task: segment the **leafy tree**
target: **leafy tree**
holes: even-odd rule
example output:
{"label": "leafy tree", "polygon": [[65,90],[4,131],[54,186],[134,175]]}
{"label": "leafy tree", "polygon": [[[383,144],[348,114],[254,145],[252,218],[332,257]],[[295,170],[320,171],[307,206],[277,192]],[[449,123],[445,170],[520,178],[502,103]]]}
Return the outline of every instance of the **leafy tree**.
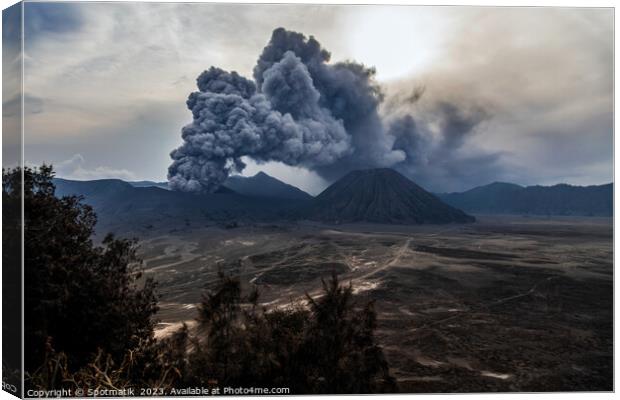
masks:
{"label": "leafy tree", "polygon": [[[78,368],[86,364],[99,349],[105,349],[112,359],[120,362],[129,350],[152,338],[153,328],[152,316],[156,311],[155,283],[142,277],[136,254],[136,240],[115,239],[112,235],[106,236],[100,245],[95,245],[91,239],[96,221],[96,216],[91,207],[82,203],[82,198],[75,196],[55,197],[52,166],[43,165],[39,168],[24,167],[23,172],[24,213],[25,341],[25,366],[27,371],[35,371],[46,359],[46,355],[54,350],[65,352],[69,368]],[[19,190],[22,173],[20,167],[3,171],[3,201],[13,203],[21,201]]]}

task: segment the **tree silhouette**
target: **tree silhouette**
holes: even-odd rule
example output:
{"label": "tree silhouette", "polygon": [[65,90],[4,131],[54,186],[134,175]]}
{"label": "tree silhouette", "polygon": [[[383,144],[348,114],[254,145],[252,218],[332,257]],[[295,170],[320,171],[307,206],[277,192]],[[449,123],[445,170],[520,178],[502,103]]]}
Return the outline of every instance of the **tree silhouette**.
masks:
{"label": "tree silhouette", "polygon": [[[22,172],[24,181],[25,324],[26,368],[29,386],[39,389],[64,388],[184,387],[190,385],[200,386],[289,387],[292,394],[315,393],[366,393],[391,392],[397,390],[382,351],[375,341],[376,318],[373,303],[357,305],[350,286],[341,286],[335,273],[329,281],[323,281],[323,294],[316,298],[307,295],[305,301],[271,309],[260,306],[258,290],[242,293],[239,279],[221,273],[214,289],[205,292],[198,310],[196,329],[190,329],[186,326],[166,339],[154,340],[152,318],[156,310],[155,282],[141,276],[135,240],[117,239],[108,234],[98,246],[92,240],[96,217],[91,207],[75,196],[55,197],[52,166],[44,165],[38,168],[11,169],[3,172],[3,199],[6,206],[16,206],[21,200],[19,190]],[[15,234],[19,230],[8,227],[4,232]]]}
{"label": "tree silhouette", "polygon": [[[136,254],[135,240],[116,239],[109,234],[98,247],[91,239],[96,221],[96,216],[91,207],[82,203],[82,198],[75,196],[55,197],[52,166],[43,165],[39,168],[24,167],[23,171],[24,217],[24,267],[25,289],[24,298],[25,328],[25,369],[32,372],[43,363],[47,353],[53,350],[66,353],[69,366],[75,368],[85,365],[101,347],[115,360],[122,360],[126,352],[152,336],[153,324],[151,317],[156,311],[155,283],[142,277]],[[3,170],[3,201],[10,203],[21,202],[19,191],[22,169]]]}
{"label": "tree silhouette", "polygon": [[323,295],[317,298],[307,295],[307,306],[294,304],[286,308],[270,310],[258,306],[258,294],[255,290],[247,296],[242,296],[239,279],[221,274],[219,285],[213,290],[205,293],[197,318],[199,323],[195,337],[187,336],[189,342],[180,344],[181,348],[191,348],[184,380],[187,384],[206,385],[213,381],[225,386],[277,386],[290,387],[293,394],[308,393],[371,393],[396,391],[395,380],[389,375],[388,366],[381,349],[375,342],[376,316],[372,302],[360,307],[354,302],[351,287],[340,285],[335,273],[329,281],[323,281]]}

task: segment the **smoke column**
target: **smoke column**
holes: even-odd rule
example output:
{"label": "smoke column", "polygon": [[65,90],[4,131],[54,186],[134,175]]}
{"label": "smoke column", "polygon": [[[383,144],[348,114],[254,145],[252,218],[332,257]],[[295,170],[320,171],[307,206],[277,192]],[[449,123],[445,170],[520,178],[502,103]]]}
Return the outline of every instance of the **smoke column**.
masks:
{"label": "smoke column", "polygon": [[[245,166],[240,158],[247,156],[258,162],[278,161],[288,165],[306,167],[332,181],[352,169],[379,167],[394,167],[405,171],[420,164],[419,155],[427,151],[428,141],[423,131],[409,114],[384,121],[378,111],[385,95],[374,79],[375,70],[354,62],[329,63],[330,55],[313,37],[307,38],[302,34],[277,28],[261,54],[253,71],[253,80],[213,67],[201,74],[197,80],[198,91],[190,94],[186,104],[192,113],[193,121],[182,129],[183,144],[171,152],[172,163],[168,172],[169,183],[172,189],[191,192],[214,192],[232,172],[241,172]],[[472,129],[477,123],[463,118],[453,106],[445,105],[447,134],[443,141],[446,146],[458,141],[461,131],[454,133],[452,128]]]}

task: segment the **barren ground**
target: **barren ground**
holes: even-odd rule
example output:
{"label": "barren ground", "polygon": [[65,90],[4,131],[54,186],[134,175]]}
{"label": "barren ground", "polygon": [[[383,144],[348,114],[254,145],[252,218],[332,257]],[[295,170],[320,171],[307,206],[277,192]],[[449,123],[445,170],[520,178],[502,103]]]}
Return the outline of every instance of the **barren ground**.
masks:
{"label": "barren ground", "polygon": [[379,325],[377,336],[402,391],[419,392],[612,390],[613,357],[613,246],[612,219],[579,218],[479,217],[477,223],[465,225],[415,226],[287,224],[246,226],[233,229],[215,227],[187,228],[171,232],[153,232],[141,242],[141,252],[148,274],[158,279],[161,297],[157,335],[166,335],[185,321],[191,324],[203,289],[212,285],[219,269],[241,276],[243,286],[259,285],[262,302],[269,306],[286,305],[307,293],[320,294],[320,279],[336,271],[344,283],[350,282],[359,302],[375,299]]}

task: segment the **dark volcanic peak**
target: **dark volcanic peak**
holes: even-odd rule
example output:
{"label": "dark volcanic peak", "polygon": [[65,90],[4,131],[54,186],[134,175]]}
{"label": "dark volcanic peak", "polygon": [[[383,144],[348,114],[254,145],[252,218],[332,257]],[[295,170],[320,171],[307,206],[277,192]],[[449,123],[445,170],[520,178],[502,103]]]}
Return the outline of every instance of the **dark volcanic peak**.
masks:
{"label": "dark volcanic peak", "polygon": [[235,176],[231,176],[224,182],[223,186],[231,189],[238,193],[249,196],[277,198],[283,199],[306,200],[311,200],[312,196],[296,187],[281,181],[261,171],[255,175],[251,177]]}
{"label": "dark volcanic peak", "polygon": [[310,213],[310,219],[334,222],[367,222],[397,224],[407,224],[467,222],[474,222],[474,218],[446,204],[413,182],[394,170],[386,168],[377,169],[361,170],[350,172],[318,195]]}

